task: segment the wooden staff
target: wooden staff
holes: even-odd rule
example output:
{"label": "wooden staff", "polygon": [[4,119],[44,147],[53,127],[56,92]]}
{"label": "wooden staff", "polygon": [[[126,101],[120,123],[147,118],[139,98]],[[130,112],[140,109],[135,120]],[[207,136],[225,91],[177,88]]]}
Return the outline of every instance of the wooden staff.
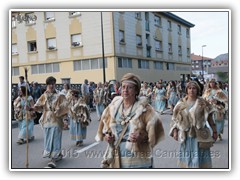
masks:
{"label": "wooden staff", "polygon": [[[27,126],[26,131],[26,162],[25,164],[27,169],[29,166],[28,151],[29,148],[28,143],[28,113],[26,109],[26,116],[25,114],[26,122],[26,128]],[[28,104],[27,105],[28,96],[28,82],[27,84],[28,80],[28,70],[25,66],[24,70],[25,70],[26,87],[26,107]]]}

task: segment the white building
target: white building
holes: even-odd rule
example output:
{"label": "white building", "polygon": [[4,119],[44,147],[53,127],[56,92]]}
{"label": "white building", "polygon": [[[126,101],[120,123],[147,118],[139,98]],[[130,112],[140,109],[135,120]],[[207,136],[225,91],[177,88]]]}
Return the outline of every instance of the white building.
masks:
{"label": "white building", "polygon": [[169,12],[135,12],[131,11],[127,12],[102,12],[102,16],[104,51],[102,45],[101,20],[101,12],[33,12],[12,12],[12,34],[11,38],[12,46],[12,82],[17,84],[19,75],[24,75],[24,67],[29,67],[29,81],[37,81],[40,83],[45,83],[45,78],[51,75],[57,78],[57,83],[61,83],[61,79],[70,78],[72,83],[82,83],[85,79],[96,82],[103,81],[103,66],[102,59],[104,52],[106,80],[116,79],[120,80],[123,74],[128,72],[132,72],[140,76],[141,80],[151,82],[157,81],[160,79],[167,80],[178,80],[181,78],[185,78],[191,74],[191,45],[190,28],[195,26],[193,24]]}

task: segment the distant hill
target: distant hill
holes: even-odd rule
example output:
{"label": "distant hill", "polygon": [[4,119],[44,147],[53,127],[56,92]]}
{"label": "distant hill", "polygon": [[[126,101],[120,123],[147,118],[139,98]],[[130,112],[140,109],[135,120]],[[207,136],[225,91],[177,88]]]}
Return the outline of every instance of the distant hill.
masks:
{"label": "distant hill", "polygon": [[215,58],[213,59],[216,61],[222,61],[229,60],[228,53],[223,54],[219,55]]}

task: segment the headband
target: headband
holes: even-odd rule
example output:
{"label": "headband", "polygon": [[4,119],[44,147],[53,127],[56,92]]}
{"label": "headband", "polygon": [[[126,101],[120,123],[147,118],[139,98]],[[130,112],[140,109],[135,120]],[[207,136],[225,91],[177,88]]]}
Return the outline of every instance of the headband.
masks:
{"label": "headband", "polygon": [[137,83],[131,80],[125,80],[121,83],[130,83],[136,85],[137,85]]}

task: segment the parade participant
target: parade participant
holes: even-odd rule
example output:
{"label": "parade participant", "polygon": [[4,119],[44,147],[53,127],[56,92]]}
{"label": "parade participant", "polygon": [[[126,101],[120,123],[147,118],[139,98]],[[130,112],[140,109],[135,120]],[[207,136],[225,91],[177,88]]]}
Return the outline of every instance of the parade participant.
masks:
{"label": "parade participant", "polygon": [[225,120],[224,122],[224,114],[228,109],[228,99],[225,93],[218,87],[216,82],[215,79],[211,79],[211,80],[209,83],[208,89],[204,92],[203,97],[205,99],[214,107],[213,119],[216,125],[217,131],[218,136],[219,140],[222,140],[222,136],[224,127]]}
{"label": "parade participant", "polygon": [[[201,90],[198,84],[194,81],[190,81],[186,87],[186,97],[180,100],[174,108],[173,113],[172,120],[170,126],[170,134],[176,141],[180,141],[180,149],[179,156],[178,167],[183,168],[212,168],[212,163],[211,159],[210,148],[213,144],[213,143],[217,138],[216,128],[214,123],[212,119],[212,109],[209,103],[199,96]],[[210,128],[213,130],[213,134],[210,133]]]}
{"label": "parade participant", "polygon": [[[61,91],[62,95],[63,93],[67,99],[69,98],[71,91],[70,84],[68,83],[64,83],[64,87]],[[69,130],[69,126],[68,128],[69,123],[68,120],[69,122],[69,117],[67,114],[64,119],[63,117],[63,121],[64,127],[63,125],[63,130]]]}
{"label": "parade participant", "polygon": [[150,87],[149,89],[147,82],[144,82],[143,85],[140,90],[139,96],[144,96],[148,98],[148,101],[150,105],[151,103],[151,99],[152,91]]}
{"label": "parade participant", "polygon": [[[108,107],[103,112],[99,126],[97,135],[95,139],[98,141],[103,140],[105,134],[105,140],[109,143],[101,165],[102,168],[153,168],[153,160],[151,155],[153,147],[163,139],[164,131],[160,117],[149,103],[146,97],[138,97],[141,85],[139,77],[131,73],[126,73],[121,80],[122,91],[121,96],[116,96]],[[118,149],[120,151],[116,153]]]}
{"label": "parade participant", "polygon": [[67,101],[65,96],[59,93],[58,92],[55,88],[56,80],[54,77],[50,76],[46,80],[47,89],[46,90],[37,101],[34,106],[33,110],[38,111],[43,111],[43,114],[40,120],[40,123],[43,128],[44,136],[44,148],[43,157],[46,158],[46,157],[51,158],[51,160],[48,164],[49,167],[54,168],[56,167],[56,162],[62,159],[61,148],[62,139],[63,117],[67,114],[69,109],[68,106],[68,101]]}
{"label": "parade participant", "polygon": [[84,82],[81,87],[81,91],[84,102],[85,101],[89,108],[90,108],[89,103],[89,98],[90,94],[89,89],[88,80],[86,79],[85,78]]}
{"label": "parade participant", "polygon": [[101,82],[100,81],[97,85],[97,87],[93,92],[93,94],[94,100],[93,100],[96,106],[96,110],[97,112],[98,118],[100,118],[104,110],[104,91],[103,86]]}
{"label": "parade participant", "polygon": [[87,126],[90,124],[91,120],[89,111],[85,102],[80,96],[79,98],[79,91],[77,90],[73,90],[71,91],[70,106],[69,114],[70,118],[70,135],[72,140],[76,142],[76,146],[80,146],[83,144],[83,140],[86,139],[87,130]]}
{"label": "parade participant", "polygon": [[160,112],[161,116],[162,115],[164,110],[165,110],[166,102],[166,91],[163,87],[161,83],[160,85],[158,82],[157,87],[155,91],[155,97],[156,95],[155,102],[155,110],[159,112]]}
{"label": "parade participant", "polygon": [[[29,90],[27,94],[27,90],[25,86],[21,86],[20,89],[19,93],[20,95],[15,99],[14,103],[14,107],[15,117],[18,122],[19,130],[18,140],[17,142],[18,144],[22,144],[26,142],[27,138],[30,140],[33,140],[34,138],[33,132],[34,128],[34,119],[36,116],[37,115],[33,112],[27,111],[28,107],[33,107],[34,104],[32,96],[29,95],[29,94]],[[28,127],[28,138],[26,132],[27,130]],[[28,93],[28,96],[25,95],[27,95]],[[28,120],[28,124],[27,122]]]}
{"label": "parade participant", "polygon": [[179,99],[177,95],[177,91],[175,81],[170,81],[170,88],[168,92],[168,106],[170,106],[171,113],[169,114],[172,115],[173,111],[173,109],[177,103]]}

